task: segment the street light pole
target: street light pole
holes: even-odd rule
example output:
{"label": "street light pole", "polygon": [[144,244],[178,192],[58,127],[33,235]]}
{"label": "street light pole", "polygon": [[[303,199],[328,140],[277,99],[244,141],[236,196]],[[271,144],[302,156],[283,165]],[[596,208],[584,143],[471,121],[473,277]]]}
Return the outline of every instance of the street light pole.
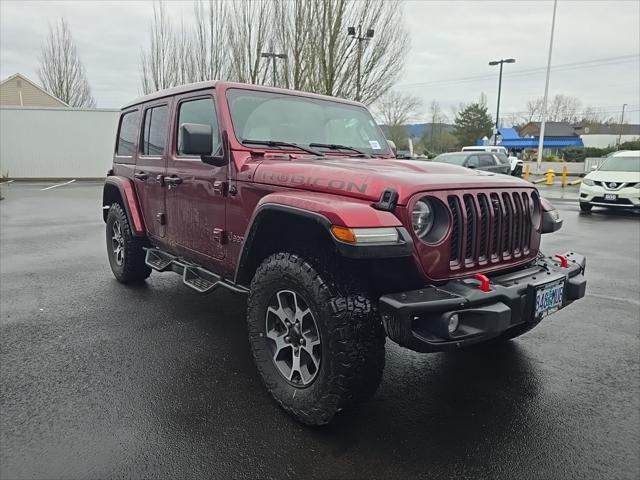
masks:
{"label": "street light pole", "polygon": [[289,56],[287,54],[268,52],[262,52],[260,57],[267,58],[271,58],[272,62],[272,85],[276,87],[276,59],[282,59],[286,60]]}
{"label": "street light pole", "polygon": [[362,47],[362,42],[370,40],[374,35],[374,29],[367,29],[365,35],[362,35],[362,26],[360,23],[357,28],[355,27],[348,27],[348,36],[357,41],[357,67],[356,90],[356,96],[355,100],[360,102],[361,92],[361,69]]}
{"label": "street light pole", "polygon": [[497,138],[499,126],[499,115],[500,107],[501,91],[501,87],[503,68],[503,63],[515,63],[516,59],[510,58],[508,59],[502,59],[498,61],[493,61],[489,62],[490,66],[500,65],[499,76],[499,80],[497,102],[497,107],[495,128],[494,137],[494,145],[497,145]]}
{"label": "street light pole", "polygon": [[623,128],[624,116],[625,108],[628,104],[623,104],[622,108],[620,124],[619,129],[619,133],[618,137],[617,146],[618,150],[620,148],[622,132]]}
{"label": "street light pole", "polygon": [[543,100],[543,109],[539,137],[536,172],[539,173],[542,160],[544,144],[544,138],[547,113],[547,109],[548,93],[552,55],[554,35],[556,15],[557,5],[557,0],[554,0],[550,39],[549,44],[545,88]]}

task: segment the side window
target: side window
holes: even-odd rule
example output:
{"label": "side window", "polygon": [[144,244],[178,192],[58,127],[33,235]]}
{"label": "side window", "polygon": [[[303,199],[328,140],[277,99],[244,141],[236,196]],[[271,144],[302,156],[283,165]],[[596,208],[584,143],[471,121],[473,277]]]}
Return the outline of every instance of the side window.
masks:
{"label": "side window", "polygon": [[178,113],[177,132],[177,155],[184,155],[182,148],[182,142],[180,128],[182,124],[187,123],[203,124],[212,126],[213,138],[213,153],[217,152],[219,145],[219,131],[216,113],[214,103],[212,98],[200,98],[198,99],[185,101],[180,104]]}
{"label": "side window", "polygon": [[469,157],[468,157],[466,166],[469,167],[477,168],[479,165],[478,159],[478,155],[473,155]]}
{"label": "side window", "polygon": [[121,118],[117,144],[116,150],[116,154],[120,156],[134,156],[138,124],[139,112],[138,110],[126,113]]}
{"label": "side window", "polygon": [[147,155],[160,156],[164,154],[166,139],[166,134],[168,122],[168,107],[164,104],[163,106],[153,107],[146,110],[143,129],[143,137],[142,154]]}
{"label": "side window", "polygon": [[492,155],[486,154],[482,154],[484,155],[480,155],[479,166],[482,167],[495,166],[496,163]]}

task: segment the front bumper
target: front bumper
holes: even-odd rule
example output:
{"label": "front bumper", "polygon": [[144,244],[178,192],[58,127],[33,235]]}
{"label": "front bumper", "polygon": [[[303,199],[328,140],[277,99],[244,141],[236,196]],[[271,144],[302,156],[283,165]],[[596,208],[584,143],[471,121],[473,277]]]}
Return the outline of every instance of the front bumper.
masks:
{"label": "front bumper", "polygon": [[[579,192],[579,202],[598,206],[625,208],[640,208],[640,189],[633,187],[626,187],[615,190],[607,189],[598,185],[589,186],[582,183]],[[607,200],[604,194],[612,194],[616,195],[616,200]]]}
{"label": "front bumper", "polygon": [[[540,256],[536,262],[528,267],[511,273],[491,277],[490,290],[486,292],[479,288],[480,282],[475,279],[453,280],[440,287],[428,286],[423,289],[381,296],[379,301],[382,320],[389,338],[402,346],[418,352],[433,352],[480,343],[498,336],[510,329],[535,326],[540,320],[533,318],[534,289],[539,286],[565,280],[563,307],[584,296],[586,289],[584,274],[586,260],[584,256],[571,252],[563,254],[568,260],[568,264],[564,269],[555,258]],[[453,314],[458,314],[459,326],[452,334],[448,330],[449,319]]]}

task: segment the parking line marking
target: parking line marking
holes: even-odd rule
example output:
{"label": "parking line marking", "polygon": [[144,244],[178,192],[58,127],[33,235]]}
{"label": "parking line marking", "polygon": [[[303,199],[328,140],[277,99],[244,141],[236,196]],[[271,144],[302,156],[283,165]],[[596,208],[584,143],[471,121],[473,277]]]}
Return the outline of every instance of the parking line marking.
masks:
{"label": "parking line marking", "polygon": [[45,191],[48,190],[62,186],[67,185],[76,181],[77,180],[73,179],[69,181],[64,183],[54,185],[41,189],[41,191]]}

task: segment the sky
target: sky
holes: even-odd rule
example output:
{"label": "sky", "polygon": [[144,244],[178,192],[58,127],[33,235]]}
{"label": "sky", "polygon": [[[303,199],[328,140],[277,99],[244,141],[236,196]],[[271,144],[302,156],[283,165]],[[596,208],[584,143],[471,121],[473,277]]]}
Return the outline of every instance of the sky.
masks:
{"label": "sky", "polygon": [[[525,109],[526,101],[543,95],[553,6],[553,1],[450,1],[406,0],[403,7],[406,27],[412,42],[406,66],[394,88],[400,92],[418,96],[424,104],[423,112],[416,120],[428,119],[428,106],[434,99],[440,103],[444,112],[450,116],[451,107],[475,101],[485,92],[490,111],[494,116],[497,96],[498,67],[489,66],[488,61],[514,57],[517,63],[505,65],[501,101],[501,117],[517,115]],[[41,46],[46,36],[49,23],[61,17],[68,20],[99,108],[117,108],[140,95],[140,51],[148,45],[152,11],[152,1],[48,1],[0,0],[0,79],[19,72],[38,82],[37,71]],[[578,97],[584,106],[595,106],[608,116],[619,118],[623,104],[627,104],[625,120],[640,124],[640,0],[559,0],[552,60],[549,95],[562,94]],[[191,19],[193,2],[187,0],[167,3],[169,13],[176,18]]]}

